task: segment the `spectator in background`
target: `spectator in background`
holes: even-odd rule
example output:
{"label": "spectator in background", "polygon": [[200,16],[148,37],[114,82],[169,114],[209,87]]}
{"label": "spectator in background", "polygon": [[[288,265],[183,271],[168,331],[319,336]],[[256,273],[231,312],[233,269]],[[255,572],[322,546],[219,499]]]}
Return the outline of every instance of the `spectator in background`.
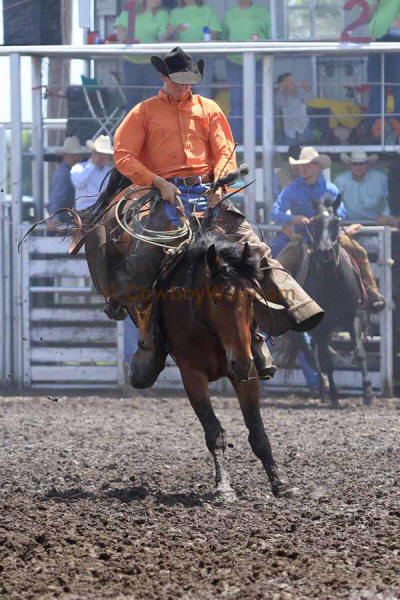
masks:
{"label": "spectator in background", "polygon": [[[237,0],[237,5],[228,10],[223,19],[222,30],[223,39],[231,41],[253,41],[270,38],[270,13],[265,7],[255,3],[251,0]],[[243,61],[241,55],[229,55],[226,62],[228,79],[230,84],[230,107],[229,120],[234,139],[238,143],[243,143]],[[256,131],[257,143],[261,143],[262,123],[262,96],[261,92],[262,72],[262,63],[259,58],[256,63]]]}
{"label": "spectator in background", "polygon": [[[276,152],[276,157],[280,164],[274,173],[272,181],[272,191],[275,200],[279,196],[280,192],[287,186],[299,177],[299,169],[298,165],[292,165],[288,162],[288,158],[285,162],[282,157]],[[300,145],[295,144],[290,146],[289,145],[287,157],[291,157],[297,160],[299,156],[301,148]]]}
{"label": "spectator in background", "polygon": [[81,211],[85,210],[95,203],[102,187],[106,185],[108,176],[112,167],[113,148],[111,138],[108,136],[101,135],[95,141],[89,140],[85,143],[91,151],[91,155],[89,160],[75,164],[71,169],[71,179],[75,189],[75,206],[76,210]]}
{"label": "spectator in background", "polygon": [[[400,0],[368,0],[370,5],[369,22],[370,37],[379,42],[400,42]],[[380,116],[382,109],[382,97],[380,84],[382,77],[382,67],[381,54],[369,54],[367,72],[370,86],[368,111],[370,115],[369,120],[373,137],[380,138],[382,124]],[[386,86],[392,84],[392,91],[394,99],[394,110],[391,123],[396,135],[400,137],[400,62],[398,53],[384,55],[384,77]]]}
{"label": "spectator in background", "polygon": [[[221,38],[221,26],[214,9],[202,0],[181,0],[179,6],[171,11],[169,20],[170,26],[169,31],[173,39],[182,42],[199,42],[215,40]],[[214,62],[212,57],[205,57],[205,65],[203,81],[198,87],[198,93],[207,97],[212,98],[212,89],[214,66]]]}
{"label": "spectator in background", "polygon": [[346,211],[347,219],[355,222],[366,221],[371,221],[375,222],[378,216],[389,216],[390,212],[388,202],[388,178],[386,174],[381,171],[370,167],[378,160],[378,156],[375,154],[369,156],[362,150],[356,149],[349,155],[343,152],[340,156],[343,163],[352,168],[340,174],[336,179],[335,184],[341,193],[342,201]]}
{"label": "spectator in background", "polygon": [[[81,160],[83,156],[88,154],[88,150],[80,145],[79,137],[74,136],[65,138],[63,146],[59,152],[62,156],[62,161],[57,167],[53,174],[50,187],[48,210],[50,215],[63,208],[74,208],[75,192],[74,187],[71,180],[70,173],[72,167]],[[56,217],[47,223],[47,230],[52,231],[57,231],[57,223],[66,221],[68,218],[68,214],[61,214]]]}
{"label": "spectator in background", "polygon": [[278,143],[287,145],[300,144],[302,143],[307,144],[311,142],[312,135],[310,123],[310,119],[307,113],[307,104],[312,98],[310,91],[310,86],[303,80],[299,86],[296,82],[292,73],[287,72],[280,75],[277,80],[277,88],[275,98],[276,109],[282,118],[282,130],[278,139]]}
{"label": "spectator in background", "polygon": [[[148,67],[150,60],[150,56],[144,55],[131,55],[124,57],[123,70],[126,88],[125,93],[127,100],[127,109],[129,110],[139,102],[155,93],[154,88],[158,88],[160,83],[156,73]],[[152,43],[167,40],[170,35],[167,28],[169,19],[167,11],[161,8],[161,0],[144,0],[138,8],[135,24],[135,43]],[[126,43],[128,35],[129,14],[128,10],[122,10],[115,23],[117,39],[118,43]]]}

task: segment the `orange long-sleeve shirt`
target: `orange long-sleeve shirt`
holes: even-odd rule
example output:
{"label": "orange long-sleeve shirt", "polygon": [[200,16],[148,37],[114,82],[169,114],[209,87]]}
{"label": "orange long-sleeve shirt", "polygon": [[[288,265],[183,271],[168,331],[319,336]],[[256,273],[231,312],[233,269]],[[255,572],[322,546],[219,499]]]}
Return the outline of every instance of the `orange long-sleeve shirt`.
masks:
{"label": "orange long-sleeve shirt", "polygon": [[117,129],[114,140],[114,159],[117,169],[138,186],[151,186],[156,175],[164,178],[202,175],[213,172],[216,179],[237,169],[233,138],[227,119],[219,107],[213,100],[189,93],[179,102],[161,90],[158,95],[140,103],[132,109]]}

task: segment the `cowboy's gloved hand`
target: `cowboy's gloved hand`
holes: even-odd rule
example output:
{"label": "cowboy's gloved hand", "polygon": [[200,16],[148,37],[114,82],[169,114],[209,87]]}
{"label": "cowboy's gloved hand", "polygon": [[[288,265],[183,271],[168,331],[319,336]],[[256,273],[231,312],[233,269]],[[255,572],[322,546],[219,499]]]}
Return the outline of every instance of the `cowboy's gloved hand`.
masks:
{"label": "cowboy's gloved hand", "polygon": [[349,236],[355,235],[361,231],[362,226],[361,224],[353,223],[352,224],[345,228],[345,234]]}
{"label": "cowboy's gloved hand", "polygon": [[160,190],[161,196],[164,201],[168,201],[172,205],[174,205],[174,200],[176,195],[181,195],[181,192],[178,187],[174,184],[162,178],[163,177],[156,176],[153,181],[153,186]]}

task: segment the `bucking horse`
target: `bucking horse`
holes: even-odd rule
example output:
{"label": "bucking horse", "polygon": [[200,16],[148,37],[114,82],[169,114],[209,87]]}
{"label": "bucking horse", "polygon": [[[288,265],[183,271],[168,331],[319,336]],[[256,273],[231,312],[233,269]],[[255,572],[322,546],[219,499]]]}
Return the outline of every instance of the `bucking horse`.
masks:
{"label": "bucking horse", "polygon": [[[225,462],[226,440],[224,430],[212,407],[208,383],[224,377],[229,378],[238,397],[240,406],[249,434],[248,439],[254,453],[260,460],[267,474],[274,497],[289,497],[294,491],[279,475],[260,411],[259,382],[251,349],[251,335],[254,324],[254,298],[265,302],[259,283],[262,276],[258,257],[252,254],[249,244],[230,244],[218,233],[207,228],[207,217],[194,216],[190,225],[190,233],[179,251],[166,260],[166,265],[153,292],[162,342],[179,368],[188,398],[204,430],[206,443],[215,463],[215,495],[223,501],[232,501],[235,497]],[[108,267],[115,270],[119,301],[125,296],[125,308],[134,322],[140,326],[140,301],[129,292],[133,285],[120,268],[133,249],[132,222],[129,227],[129,215],[134,211],[136,215],[145,219],[156,190],[138,190],[114,169],[105,191],[88,215],[71,213],[75,220],[75,234],[69,251],[74,254],[85,242],[86,233],[99,225],[104,225],[105,244],[101,247],[106,254]],[[96,274],[92,272],[92,277],[96,286]]]}

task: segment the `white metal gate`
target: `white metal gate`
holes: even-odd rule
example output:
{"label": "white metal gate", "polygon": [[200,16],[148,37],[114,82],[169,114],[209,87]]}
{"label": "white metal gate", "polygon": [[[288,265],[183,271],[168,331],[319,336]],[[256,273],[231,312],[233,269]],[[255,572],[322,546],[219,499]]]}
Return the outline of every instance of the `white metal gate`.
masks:
{"label": "white metal gate", "polygon": [[84,253],[80,252],[77,256],[68,256],[66,243],[60,242],[58,238],[40,235],[32,235],[23,243],[22,256],[23,384],[27,387],[52,388],[112,388],[123,384],[123,339],[121,326],[105,316],[101,308],[101,299],[93,290]]}

